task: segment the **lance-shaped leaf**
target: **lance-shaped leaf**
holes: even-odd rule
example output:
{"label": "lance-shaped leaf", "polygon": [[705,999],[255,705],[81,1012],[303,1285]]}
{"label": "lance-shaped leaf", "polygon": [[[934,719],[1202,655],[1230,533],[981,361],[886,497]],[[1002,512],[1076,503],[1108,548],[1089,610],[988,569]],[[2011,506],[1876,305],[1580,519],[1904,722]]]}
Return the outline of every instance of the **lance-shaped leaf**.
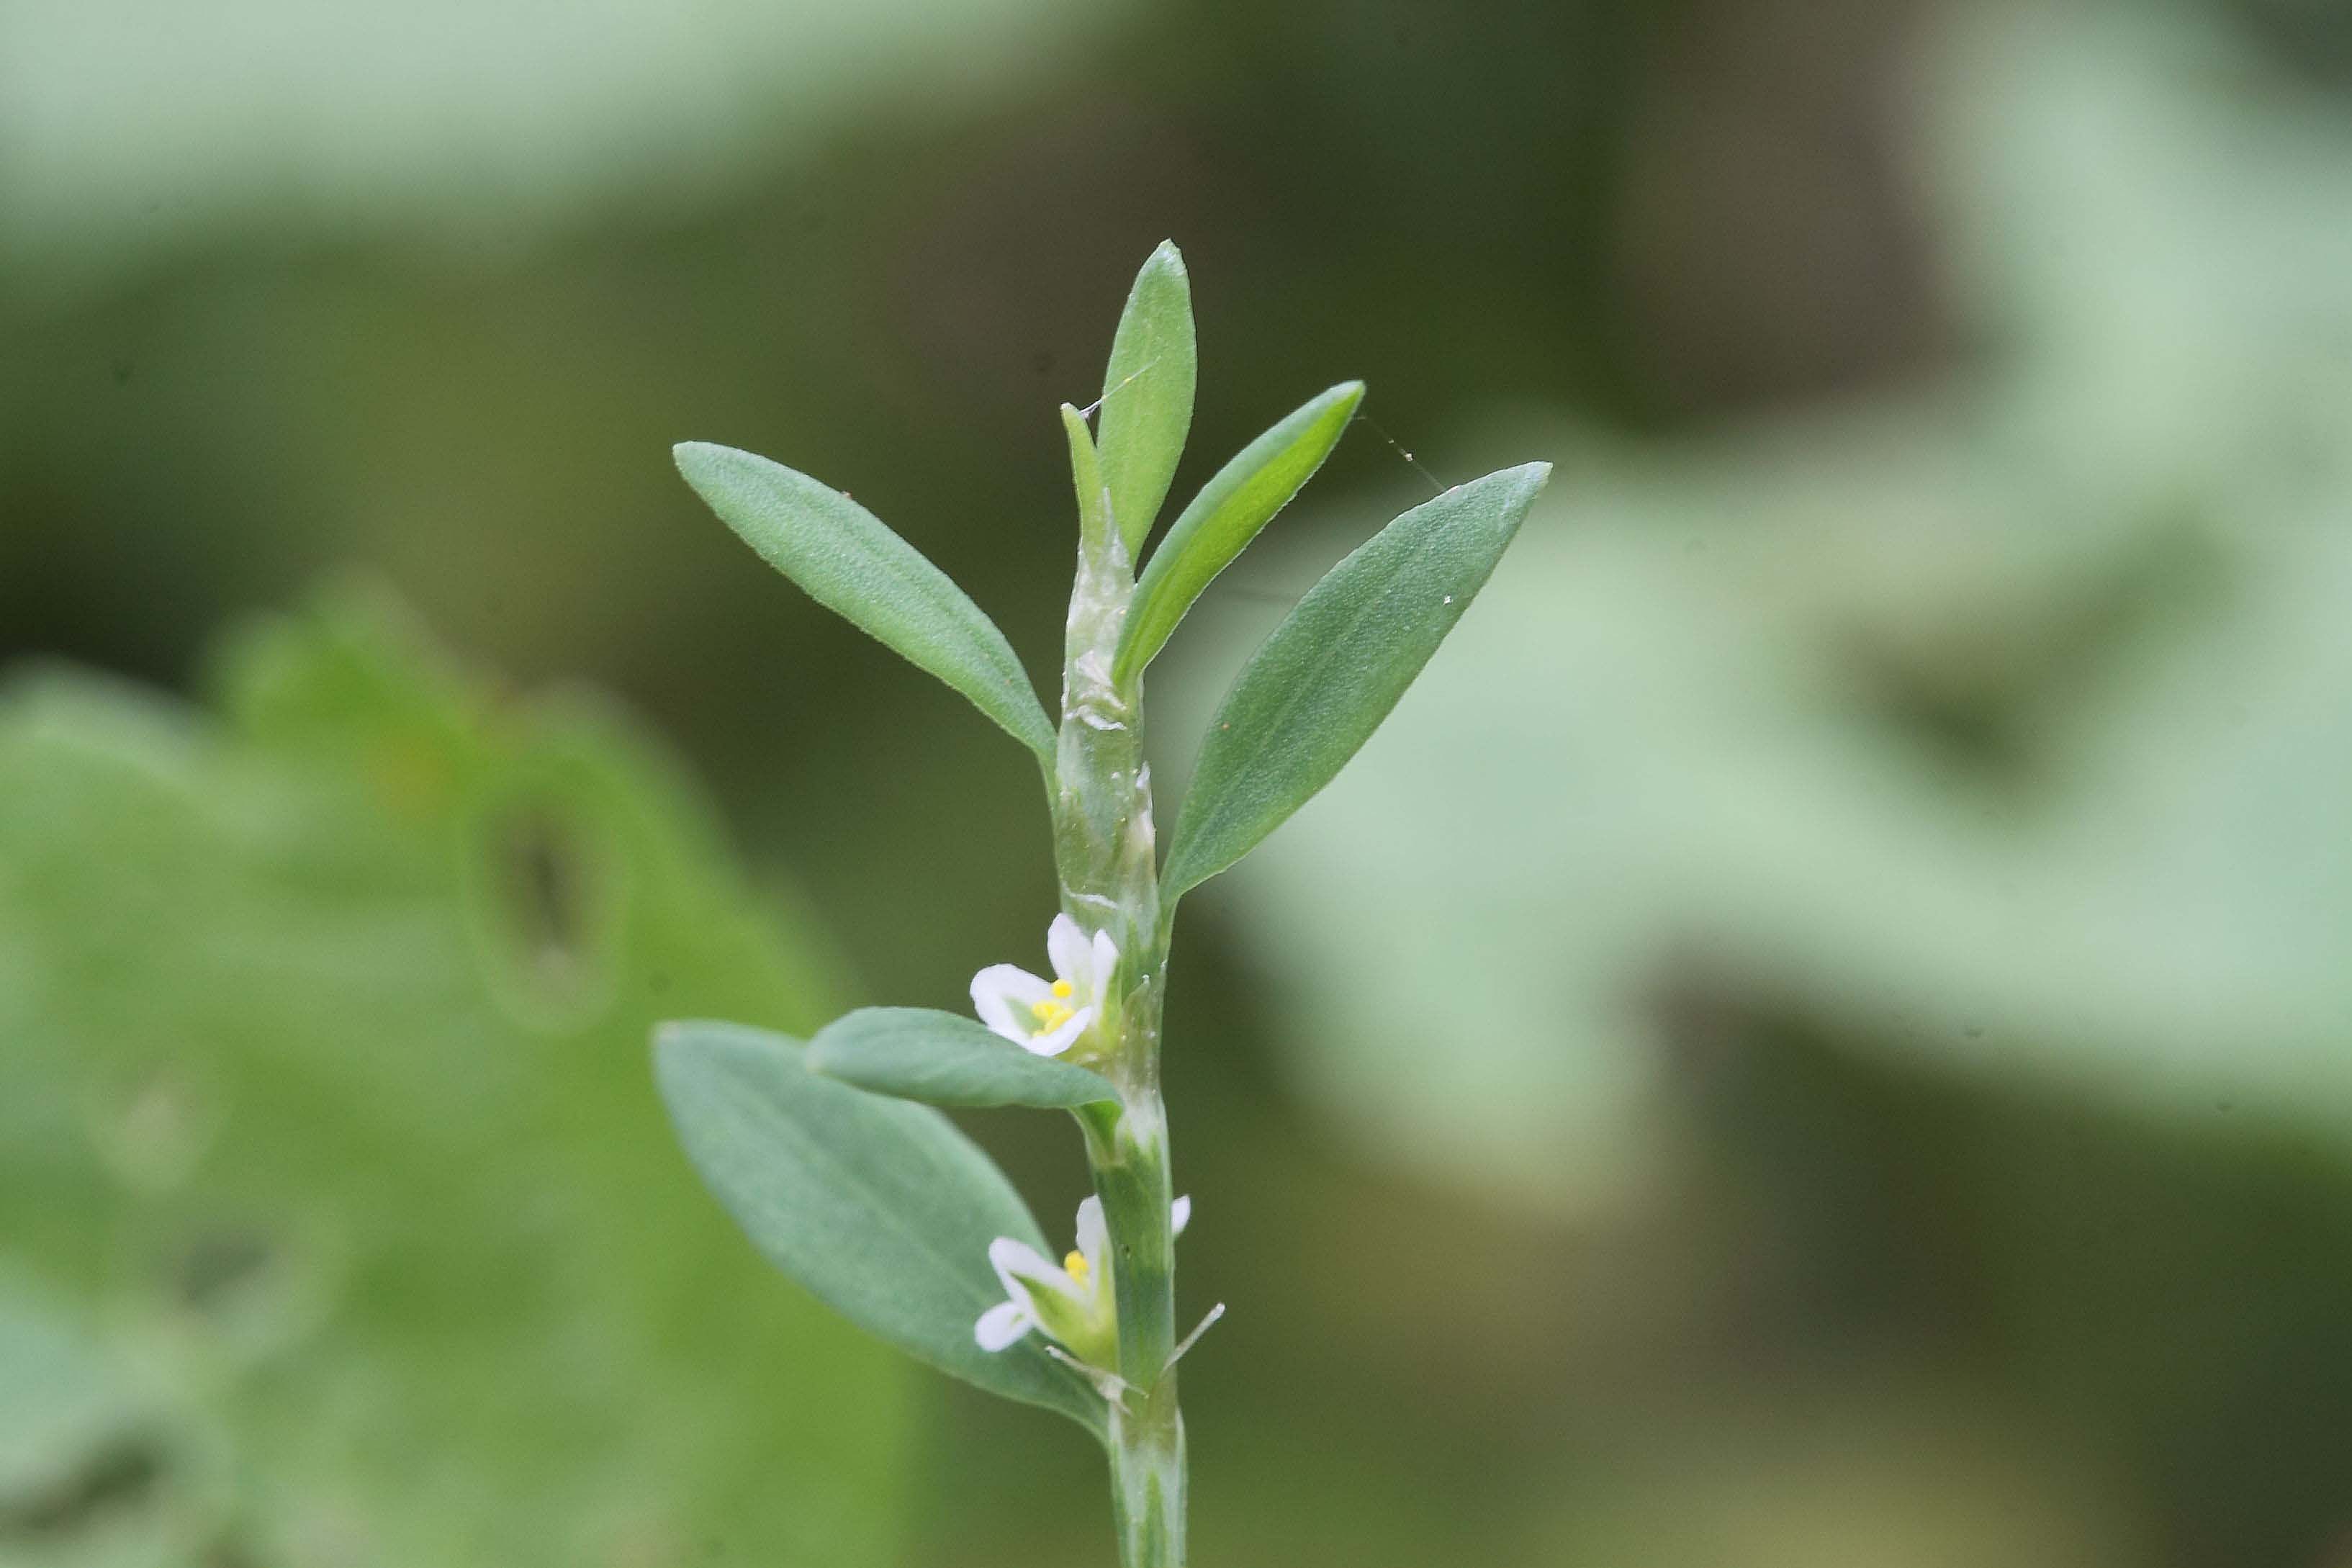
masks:
{"label": "lance-shaped leaf", "polygon": [[835,1020],[814,1037],[805,1057],[808,1069],[872,1092],[944,1107],[976,1108],[1018,1105],[1058,1110],[1119,1099],[1110,1081],[1089,1069],[1024,1049],[971,1018],[934,1009],[864,1008]]}
{"label": "lance-shaped leaf", "polygon": [[1004,1293],[987,1258],[991,1241],[1007,1236],[1043,1249],[1046,1243],[1024,1204],[995,1164],[936,1110],[863,1092],[809,1072],[799,1043],[768,1031],[722,1022],[667,1024],[656,1037],[658,1082],[687,1153],[710,1188],[768,1260],[852,1321],[931,1365],[994,1393],[1062,1412],[1100,1433],[1103,1402],[1075,1374],[1028,1341],[992,1354],[977,1346],[972,1326]]}
{"label": "lance-shaped leaf", "polygon": [[936,566],[850,497],[783,465],[735,448],[691,441],[673,449],[681,474],[724,522],[766,560],[815,599],[961,693],[1012,735],[1044,758],[1052,754],[1055,731],[1022,665],[996,626]]}
{"label": "lance-shaped leaf", "polygon": [[1195,336],[1187,272],[1172,240],[1155,248],[1137,277],[1116,332],[1105,380],[1097,447],[1112,518],[1120,529],[1131,559],[1139,552],[1170,488],[1192,420],[1197,371]]}
{"label": "lance-shaped leaf", "polygon": [[1383,721],[1483,585],[1550,474],[1549,464],[1537,463],[1501,471],[1452,489],[1399,517],[1330,571],[1254,654],[1216,711],[1182,807],[1163,874],[1165,895],[1171,899],[1231,866],[1328,783]]}
{"label": "lance-shaped leaf", "polygon": [[1074,490],[1078,504],[1081,540],[1092,542],[1101,534],[1107,523],[1108,500],[1096,446],[1083,414],[1065,402],[1060,410],[1069,445]]}
{"label": "lance-shaped leaf", "polygon": [[1297,409],[1253,441],[1219,470],[1189,504],[1154,552],[1141,577],[1124,627],[1114,665],[1115,678],[1124,685],[1149,664],[1201,594],[1312,477],[1341,437],[1365,393],[1362,382],[1348,382],[1328,390]]}

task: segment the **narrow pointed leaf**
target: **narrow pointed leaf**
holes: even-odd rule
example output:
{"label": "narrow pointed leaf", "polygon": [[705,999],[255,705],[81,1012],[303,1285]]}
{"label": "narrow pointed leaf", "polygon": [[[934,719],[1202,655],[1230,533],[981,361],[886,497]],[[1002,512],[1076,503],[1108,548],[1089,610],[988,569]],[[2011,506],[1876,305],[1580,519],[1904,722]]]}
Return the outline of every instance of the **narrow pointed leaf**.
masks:
{"label": "narrow pointed leaf", "polygon": [[1174,243],[1162,242],[1139,270],[1117,330],[1106,375],[1097,444],[1112,518],[1121,531],[1131,559],[1139,553],[1170,488],[1191,424],[1197,371],[1195,337],[1188,276]]}
{"label": "narrow pointed leaf", "polygon": [[1099,537],[1107,523],[1108,502],[1097,449],[1083,414],[1066,402],[1060,410],[1069,445],[1074,489],[1078,505],[1081,538],[1090,542]]}
{"label": "narrow pointed leaf", "polygon": [[1364,394],[1363,383],[1349,382],[1328,390],[1281,420],[1228,461],[1187,506],[1152,555],[1138,586],[1115,660],[1115,678],[1124,685],[1150,663],[1202,593],[1311,478],[1341,437]]}
{"label": "narrow pointed leaf", "polygon": [[1082,1067],[1027,1051],[970,1018],[942,1011],[909,1008],[866,1008],[847,1015],[821,1030],[809,1045],[807,1068],[868,1091],[943,1107],[979,1108],[1015,1105],[1061,1110],[1119,1099],[1110,1081]]}
{"label": "narrow pointed leaf", "polygon": [[995,625],[936,566],[850,497],[783,465],[734,448],[691,441],[674,448],[681,474],[724,522],[766,560],[815,599],[961,693],[1017,740],[1045,758],[1052,754],[1055,731],[1022,665]]}
{"label": "narrow pointed leaf", "polygon": [[1334,777],[1389,713],[1483,585],[1550,474],[1549,463],[1510,468],[1454,489],[1398,518],[1327,574],[1252,657],[1216,711],[1180,816],[1163,874],[1164,895],[1171,899],[1231,866]]}
{"label": "narrow pointed leaf", "polygon": [[656,1037],[656,1079],[686,1151],[706,1183],[768,1260],[852,1321],[938,1369],[994,1393],[1062,1412],[1099,1432],[1105,1420],[1101,1400],[1073,1373],[1046,1356],[1034,1337],[998,1353],[980,1350],[972,1328],[982,1313],[1004,1297],[986,1256],[992,1239],[1009,1236],[1043,1249],[1046,1244],[1028,1209],[993,1163],[936,1110],[864,1092],[807,1071],[798,1042],[750,1026],[685,1021],[666,1026]]}

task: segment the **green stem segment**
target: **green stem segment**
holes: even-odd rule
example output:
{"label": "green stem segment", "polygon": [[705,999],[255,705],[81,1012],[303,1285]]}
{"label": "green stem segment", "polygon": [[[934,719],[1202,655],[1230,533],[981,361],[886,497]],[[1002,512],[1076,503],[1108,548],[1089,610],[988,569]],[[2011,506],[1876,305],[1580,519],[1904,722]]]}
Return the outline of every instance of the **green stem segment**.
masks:
{"label": "green stem segment", "polygon": [[1053,785],[1056,860],[1064,910],[1085,930],[1108,931],[1121,956],[1096,1036],[1103,1058],[1097,1065],[1119,1089],[1123,1101],[1116,1118],[1086,1122],[1088,1154],[1107,1225],[1118,1326],[1118,1374],[1126,1386],[1110,1409],[1108,1448],[1123,1568],[1181,1568],[1184,1559],[1185,1451],[1171,1359],[1175,1343],[1171,1179],[1166,1121],[1160,1089],[1159,1052],[1166,956],[1160,917],[1150,774],[1143,758],[1139,696],[1116,687],[1110,671],[1133,586],[1132,563],[1105,509],[1087,509],[1066,638],[1063,711]]}

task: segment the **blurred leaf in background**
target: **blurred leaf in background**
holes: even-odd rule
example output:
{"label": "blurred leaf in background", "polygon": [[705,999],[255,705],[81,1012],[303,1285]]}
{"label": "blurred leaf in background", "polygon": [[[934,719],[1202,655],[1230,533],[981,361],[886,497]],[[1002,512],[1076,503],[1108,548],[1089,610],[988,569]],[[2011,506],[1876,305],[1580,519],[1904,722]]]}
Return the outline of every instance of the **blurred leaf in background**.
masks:
{"label": "blurred leaf in background", "polygon": [[[1972,19],[1937,57],[1935,185],[1986,346],[1977,367],[1907,395],[1644,448],[1582,439],[1505,574],[1353,775],[1283,832],[1225,898],[1288,1002],[1284,1031],[1316,1096],[1386,1148],[1520,1200],[1577,1207],[1626,1196],[1668,1147],[1660,1079],[1675,976],[1696,972],[1895,1050],[2200,1121],[2238,1107],[2352,1140],[2352,116],[2304,97],[2189,12],[2070,6]],[[1292,535],[1276,582],[1328,542]]]}
{"label": "blurred leaf in background", "polygon": [[839,1005],[824,952],[748,896],[704,805],[670,760],[603,702],[574,695],[521,700],[448,666],[393,606],[353,591],[242,632],[218,663],[210,710],[75,672],[18,674],[0,697],[0,1562],[27,1567],[103,1563],[402,1565],[887,1564],[898,1551],[910,1442],[909,1373],[887,1352],[772,1279],[700,1192],[666,1136],[645,1056],[650,1023],[671,1013],[722,1013],[804,1030]]}

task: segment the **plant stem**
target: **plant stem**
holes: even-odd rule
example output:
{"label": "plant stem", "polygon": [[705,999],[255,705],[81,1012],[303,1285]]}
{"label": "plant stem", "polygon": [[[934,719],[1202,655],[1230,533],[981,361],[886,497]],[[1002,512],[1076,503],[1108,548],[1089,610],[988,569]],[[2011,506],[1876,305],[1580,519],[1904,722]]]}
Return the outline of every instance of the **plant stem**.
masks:
{"label": "plant stem", "polygon": [[1118,1373],[1127,1390],[1109,1408],[1108,1447],[1122,1568],[1183,1568],[1186,1449],[1171,1359],[1174,1346],[1172,1196],[1166,1121],[1159,1084],[1159,1052],[1166,953],[1160,913],[1150,774],[1143,758],[1139,699],[1113,686],[1109,671],[1134,579],[1118,531],[1105,518],[1084,531],[1066,637],[1063,710],[1054,787],[1056,860],[1064,910],[1088,931],[1108,931],[1120,956],[1097,1031],[1105,1072],[1119,1089],[1123,1102],[1115,1121],[1087,1123],[1088,1154],[1105,1216],[1118,1325]]}
{"label": "plant stem", "polygon": [[1184,1432],[1172,1377],[1164,1377],[1151,1394],[1138,1399],[1141,1408],[1131,1414],[1113,1405],[1109,1437],[1115,1521],[1118,1531],[1121,1568],[1181,1568],[1185,1559],[1186,1458]]}

